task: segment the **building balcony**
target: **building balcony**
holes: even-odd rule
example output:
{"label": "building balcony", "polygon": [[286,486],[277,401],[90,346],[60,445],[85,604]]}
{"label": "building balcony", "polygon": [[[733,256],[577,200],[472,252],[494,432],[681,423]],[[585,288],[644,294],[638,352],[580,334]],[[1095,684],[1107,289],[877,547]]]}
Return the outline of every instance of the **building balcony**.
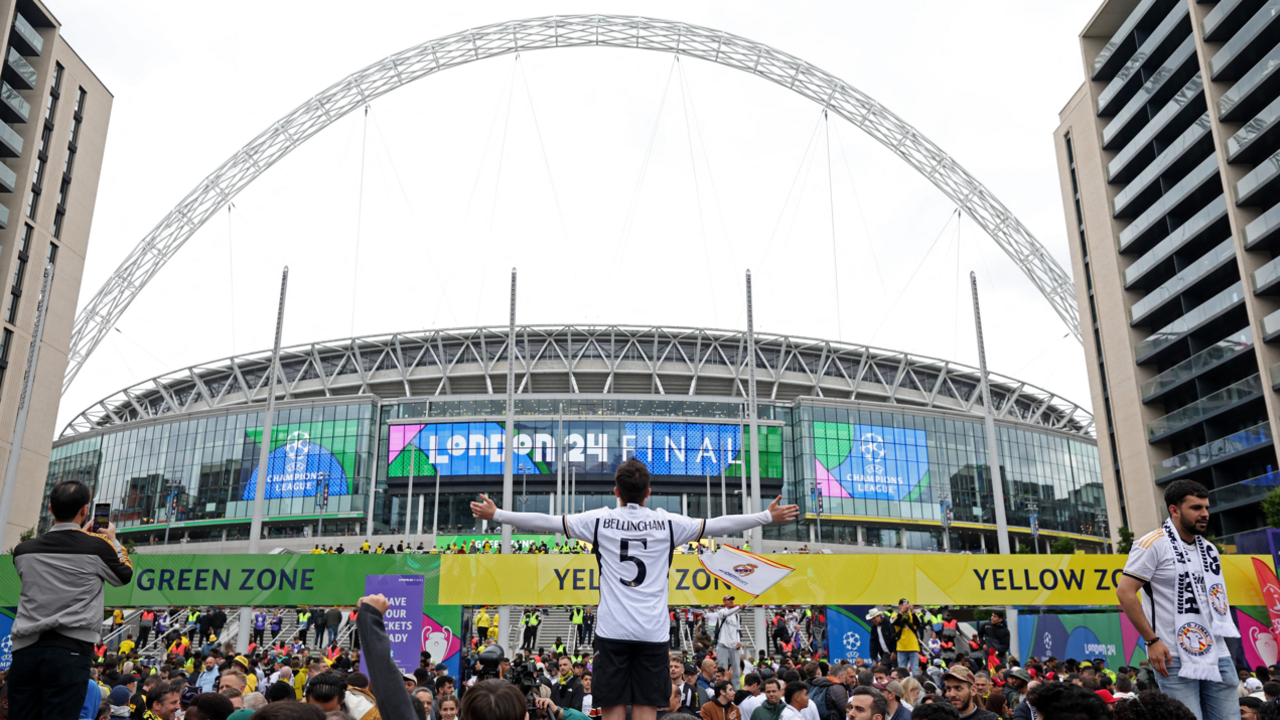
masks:
{"label": "building balcony", "polygon": [[30,105],[8,83],[0,81],[0,120],[11,123],[27,123],[30,112]]}
{"label": "building balcony", "polygon": [[1207,156],[1213,154],[1213,142],[1210,130],[1211,123],[1207,112],[1194,123],[1157,156],[1152,162],[1117,194],[1113,201],[1113,216],[1117,218],[1133,217],[1145,210],[1160,197],[1165,188],[1160,179],[1183,177]]}
{"label": "building balcony", "polygon": [[1158,155],[1165,145],[1178,136],[1200,116],[1206,113],[1207,107],[1201,77],[1196,73],[1166,104],[1116,155],[1107,165],[1108,181],[1114,183],[1127,183]]}
{"label": "building balcony", "polygon": [[1149,336],[1138,344],[1134,349],[1138,364],[1144,364],[1150,361],[1161,351],[1194,332],[1215,322],[1235,308],[1243,306],[1244,294],[1242,284],[1238,281],[1215,296],[1194,308],[1178,319]]}
{"label": "building balcony", "polygon": [[1154,70],[1146,82],[1105,127],[1102,134],[1104,149],[1115,150],[1136,136],[1150,116],[1145,110],[1150,104],[1160,108],[1179,91],[1198,71],[1195,52],[1194,36],[1187,35],[1178,46],[1162,64]]}
{"label": "building balcony", "polygon": [[1175,273],[1174,257],[1189,253],[1203,252],[1217,237],[1231,233],[1226,213],[1226,196],[1219,195],[1213,200],[1131,264],[1124,272],[1125,290],[1143,290],[1162,283]]}
{"label": "building balcony", "polygon": [[1142,71],[1144,67],[1156,64],[1166,59],[1191,32],[1188,6],[1184,3],[1175,3],[1173,8],[1117,73],[1099,96],[1097,104],[1097,114],[1101,117],[1112,115],[1138,91],[1146,77]]}
{"label": "building balcony", "polygon": [[1280,311],[1276,311],[1265,317],[1262,322],[1263,330],[1263,342],[1270,342],[1280,338]]}
{"label": "building balcony", "polygon": [[5,206],[0,204],[0,229],[7,229],[9,222],[10,210]]}
{"label": "building balcony", "polygon": [[7,125],[7,124],[0,122],[0,157],[21,157],[23,148],[23,141],[20,135]]}
{"label": "building balcony", "polygon": [[[1133,326],[1142,324],[1151,325],[1161,321],[1162,316],[1166,318],[1170,315],[1170,303],[1175,300],[1185,291],[1197,285],[1210,288],[1238,275],[1235,257],[1234,238],[1228,237],[1215,247],[1138,301],[1130,309],[1130,321]],[[1179,308],[1172,308],[1173,313]]]}
{"label": "building balcony", "polygon": [[1248,504],[1259,503],[1272,491],[1280,486],[1280,472],[1270,472],[1259,476],[1209,491],[1210,506],[1216,511]]}
{"label": "building balcony", "polygon": [[1094,60],[1091,75],[1091,80],[1102,81],[1110,80],[1121,70],[1125,63],[1139,47],[1139,38],[1148,36],[1154,27],[1158,25],[1168,11],[1178,0],[1140,0],[1124,20],[1106,45]]}
{"label": "building balcony", "polygon": [[21,55],[15,48],[9,47],[8,54],[3,70],[2,78],[16,88],[23,90],[35,89],[38,78],[38,73]]}
{"label": "building balcony", "polygon": [[1212,57],[1209,62],[1210,77],[1215,81],[1228,81],[1237,80],[1247,70],[1253,67],[1271,49],[1280,41],[1280,0],[1268,0]]}
{"label": "building balcony", "polygon": [[[1205,158],[1193,169],[1169,188],[1162,197],[1136,218],[1118,234],[1119,252],[1144,252],[1157,242],[1168,231],[1167,216],[1188,216],[1223,192],[1219,179],[1217,158],[1212,154]],[[1241,185],[1249,177],[1241,179]]]}
{"label": "building balcony", "polygon": [[1280,199],[1280,151],[1277,151],[1239,180],[1235,187],[1237,205],[1248,206],[1266,206],[1274,204]]}
{"label": "building balcony", "polygon": [[1280,293],[1280,256],[1272,260],[1252,273],[1252,282],[1255,295],[1270,295]]}
{"label": "building balcony", "polygon": [[1237,32],[1253,15],[1258,3],[1254,0],[1222,0],[1206,15],[1203,24],[1204,35],[1207,42],[1224,42]]}
{"label": "building balcony", "polygon": [[1251,349],[1253,345],[1252,331],[1248,327],[1199,352],[1143,383],[1141,387],[1142,399],[1144,403],[1152,401],[1167,392],[1181,386],[1185,383],[1221,366]]}
{"label": "building balcony", "polygon": [[1225,93],[1218,99],[1217,106],[1220,122],[1242,122],[1256,114],[1275,97],[1280,86],[1280,73],[1275,72],[1280,66],[1280,46],[1275,46],[1251,68]]}
{"label": "building balcony", "polygon": [[17,177],[16,172],[3,163],[0,163],[0,193],[14,193],[17,187]]}
{"label": "building balcony", "polygon": [[1208,443],[1168,459],[1153,466],[1155,481],[1162,483],[1195,470],[1257,448],[1271,446],[1273,442],[1270,426],[1267,421],[1254,426],[1234,433],[1228,436]]}
{"label": "building balcony", "polygon": [[1256,164],[1280,148],[1280,98],[1277,98],[1229,138],[1226,143],[1228,162]]}
{"label": "building balcony", "polygon": [[1264,387],[1260,374],[1256,374],[1227,387],[1212,393],[1148,424],[1148,440],[1153,443],[1160,442],[1178,431],[1242,404],[1261,397]]}
{"label": "building balcony", "polygon": [[13,27],[14,32],[10,32],[10,43],[22,56],[40,56],[43,48],[43,40],[36,29],[20,14],[15,13]]}

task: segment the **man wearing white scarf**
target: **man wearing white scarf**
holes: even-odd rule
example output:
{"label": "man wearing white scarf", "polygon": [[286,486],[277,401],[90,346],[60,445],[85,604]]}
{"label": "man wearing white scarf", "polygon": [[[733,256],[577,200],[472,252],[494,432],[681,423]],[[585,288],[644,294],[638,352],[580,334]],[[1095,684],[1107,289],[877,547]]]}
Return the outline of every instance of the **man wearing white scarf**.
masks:
{"label": "man wearing white scarf", "polygon": [[1147,644],[1148,659],[1157,672],[1157,682],[1161,691],[1185,704],[1199,720],[1221,720],[1240,717],[1233,664],[1224,637],[1240,637],[1232,620],[1218,552],[1205,538],[1209,514],[1208,489],[1193,480],[1176,480],[1164,490],[1169,517],[1162,527],[1133,542],[1117,591],[1121,608]]}

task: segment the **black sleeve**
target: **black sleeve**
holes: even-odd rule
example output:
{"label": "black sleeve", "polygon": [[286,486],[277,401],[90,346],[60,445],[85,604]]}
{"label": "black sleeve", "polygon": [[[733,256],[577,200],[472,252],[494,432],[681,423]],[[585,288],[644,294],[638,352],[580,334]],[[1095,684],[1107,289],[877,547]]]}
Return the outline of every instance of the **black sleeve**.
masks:
{"label": "black sleeve", "polygon": [[122,545],[118,547],[104,536],[91,533],[86,533],[89,537],[97,538],[97,541],[91,541],[91,545],[98,556],[106,566],[107,572],[103,578],[110,584],[117,587],[125,585],[131,581],[134,571],[127,552]]}
{"label": "black sleeve", "polygon": [[375,699],[382,720],[418,720],[406,691],[402,673],[392,660],[390,640],[386,632],[382,613],[366,603],[360,606],[357,618],[357,625],[362,647],[362,653],[368,673],[371,691]]}

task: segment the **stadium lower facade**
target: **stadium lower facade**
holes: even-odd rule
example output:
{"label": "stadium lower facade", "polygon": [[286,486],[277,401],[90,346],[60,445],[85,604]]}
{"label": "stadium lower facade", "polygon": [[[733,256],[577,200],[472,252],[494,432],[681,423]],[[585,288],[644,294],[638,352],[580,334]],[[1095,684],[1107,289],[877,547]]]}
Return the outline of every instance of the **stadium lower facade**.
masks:
{"label": "stadium lower facade", "polygon": [[[267,469],[264,526],[268,538],[309,537],[319,542],[372,535],[393,542],[405,535],[461,536],[481,531],[467,505],[480,492],[501,498],[508,348],[507,328],[480,327],[348,339],[286,348],[281,355]],[[757,333],[760,486],[766,499],[779,494],[803,508],[798,522],[766,527],[766,539],[929,551],[976,552],[997,548],[994,499],[986,450],[979,372],[956,363],[844,343]],[[650,504],[695,517],[741,512],[750,469],[750,432],[746,425],[747,351],[745,333],[691,328],[619,326],[519,326],[516,339],[514,458],[516,509],[548,512],[560,491],[578,512],[614,503],[612,471],[625,457],[640,457],[654,475]],[[54,443],[47,483],[78,478],[93,487],[96,502],[110,502],[119,531],[139,545],[160,541],[215,542],[247,538],[257,477],[271,354],[257,353],[184,369],[126,388],[77,415]],[[992,389],[1008,521],[1014,544],[1029,545],[1036,525],[1040,551],[1063,536],[1090,552],[1106,551],[1111,538],[1092,417],[1086,410],[1024,382],[992,375]]]}

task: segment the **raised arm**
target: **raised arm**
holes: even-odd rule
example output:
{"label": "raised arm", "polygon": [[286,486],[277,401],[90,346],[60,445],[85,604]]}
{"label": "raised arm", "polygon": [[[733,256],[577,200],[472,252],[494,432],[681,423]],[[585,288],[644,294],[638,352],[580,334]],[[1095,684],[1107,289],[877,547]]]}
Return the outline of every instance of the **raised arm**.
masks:
{"label": "raised arm", "polygon": [[770,504],[768,509],[759,513],[746,515],[732,515],[713,518],[706,521],[703,536],[711,536],[732,535],[753,528],[776,522],[782,522],[795,519],[798,515],[799,509],[797,505],[780,505],[781,495]]}
{"label": "raised arm", "polygon": [[550,533],[565,533],[563,518],[540,513],[509,512],[498,509],[493,500],[482,494],[480,494],[481,502],[471,502],[471,509],[475,518],[488,521],[494,521],[515,526],[526,529]]}

